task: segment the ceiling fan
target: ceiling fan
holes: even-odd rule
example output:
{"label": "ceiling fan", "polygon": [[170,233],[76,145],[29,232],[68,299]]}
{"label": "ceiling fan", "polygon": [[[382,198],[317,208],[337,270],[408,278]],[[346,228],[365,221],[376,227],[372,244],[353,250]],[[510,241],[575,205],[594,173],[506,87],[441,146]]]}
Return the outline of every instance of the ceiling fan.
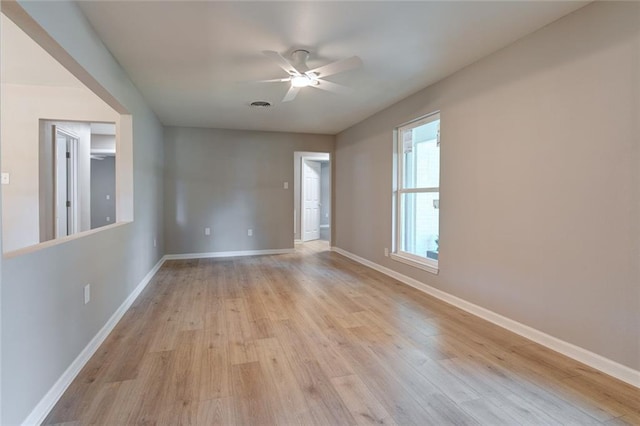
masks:
{"label": "ceiling fan", "polygon": [[353,69],[361,66],[362,62],[360,58],[356,56],[330,63],[310,70],[306,64],[309,57],[309,51],[303,49],[299,49],[292,52],[292,61],[288,60],[279,53],[274,51],[263,51],[262,53],[276,62],[289,76],[285,78],[256,81],[256,83],[290,82],[290,87],[281,102],[287,102],[292,101],[303,87],[311,87],[336,93],[347,93],[352,90],[348,87],[331,82],[324,79],[326,77]]}

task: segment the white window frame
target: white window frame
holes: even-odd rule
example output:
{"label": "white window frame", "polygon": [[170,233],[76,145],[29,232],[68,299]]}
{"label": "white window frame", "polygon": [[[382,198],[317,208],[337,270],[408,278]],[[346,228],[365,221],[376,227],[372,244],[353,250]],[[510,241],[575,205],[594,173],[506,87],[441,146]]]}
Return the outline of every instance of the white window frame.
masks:
{"label": "white window frame", "polygon": [[[420,256],[407,252],[401,250],[402,226],[403,223],[401,215],[401,199],[403,194],[416,193],[426,193],[439,192],[441,187],[411,188],[406,189],[402,187],[403,178],[404,154],[403,142],[401,138],[404,130],[415,128],[440,119],[440,111],[436,111],[405,123],[395,128],[394,133],[394,171],[393,194],[393,250],[390,256],[392,259],[438,275],[439,270],[438,261],[430,258]],[[438,144],[440,141],[440,136],[438,132]]]}

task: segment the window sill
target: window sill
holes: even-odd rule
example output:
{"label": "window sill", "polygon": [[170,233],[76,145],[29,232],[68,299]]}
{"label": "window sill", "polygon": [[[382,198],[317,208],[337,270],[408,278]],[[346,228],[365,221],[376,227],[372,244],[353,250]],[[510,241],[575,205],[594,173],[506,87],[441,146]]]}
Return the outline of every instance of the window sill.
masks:
{"label": "window sill", "polygon": [[83,238],[93,234],[112,229],[132,223],[132,221],[122,221],[81,232],[71,235],[50,240],[40,243],[6,252],[2,254],[2,259],[9,259],[14,258],[44,249],[59,245],[71,241]]}
{"label": "window sill", "polygon": [[437,265],[432,263],[423,262],[406,257],[396,253],[391,253],[390,255],[391,259],[426,271],[437,275],[439,273],[439,269]]}

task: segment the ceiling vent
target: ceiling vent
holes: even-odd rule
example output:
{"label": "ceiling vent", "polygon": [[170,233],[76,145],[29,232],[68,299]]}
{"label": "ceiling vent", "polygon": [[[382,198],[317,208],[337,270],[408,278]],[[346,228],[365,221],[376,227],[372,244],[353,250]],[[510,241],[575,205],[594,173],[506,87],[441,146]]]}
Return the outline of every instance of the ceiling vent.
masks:
{"label": "ceiling vent", "polygon": [[271,103],[270,103],[266,101],[253,101],[255,102],[251,102],[250,106],[256,108],[267,108],[271,106]]}

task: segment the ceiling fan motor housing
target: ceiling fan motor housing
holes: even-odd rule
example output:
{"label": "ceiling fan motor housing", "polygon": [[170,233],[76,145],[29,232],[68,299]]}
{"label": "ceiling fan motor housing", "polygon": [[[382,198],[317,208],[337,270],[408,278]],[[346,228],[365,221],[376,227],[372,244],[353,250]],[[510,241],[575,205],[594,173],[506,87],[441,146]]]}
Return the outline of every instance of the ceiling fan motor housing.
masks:
{"label": "ceiling fan motor housing", "polygon": [[291,55],[293,64],[298,69],[302,71],[307,71],[308,67],[306,64],[307,60],[309,59],[310,53],[308,50],[302,49],[295,49]]}

